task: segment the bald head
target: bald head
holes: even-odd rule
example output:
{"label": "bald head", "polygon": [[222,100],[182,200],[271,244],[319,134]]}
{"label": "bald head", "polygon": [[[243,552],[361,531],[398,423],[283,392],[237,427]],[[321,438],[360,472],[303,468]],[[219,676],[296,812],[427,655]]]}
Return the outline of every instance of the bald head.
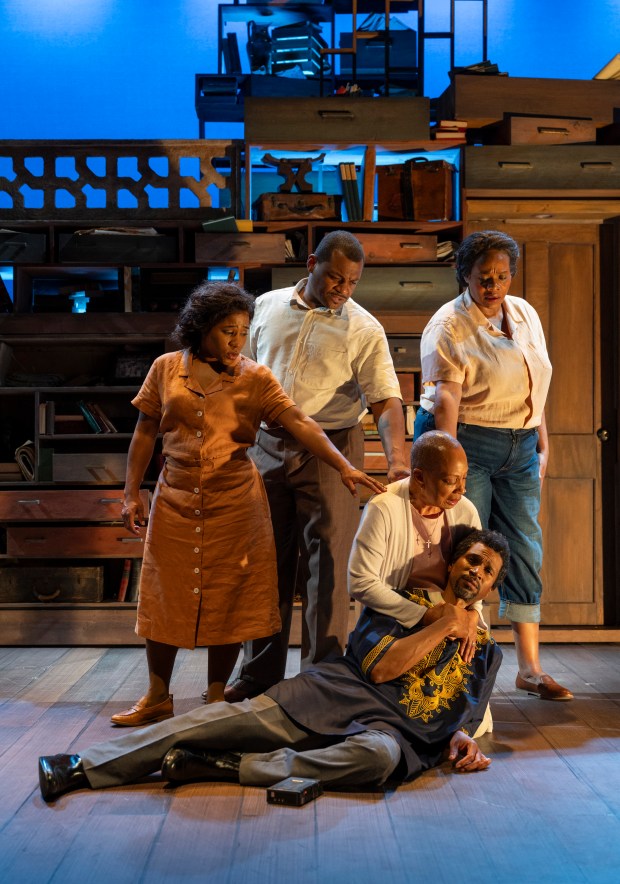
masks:
{"label": "bald head", "polygon": [[450,457],[455,453],[465,457],[462,447],[456,439],[446,432],[437,430],[432,430],[422,434],[412,445],[411,456],[411,467],[412,471],[417,468],[426,471],[436,471],[443,468]]}
{"label": "bald head", "polygon": [[413,443],[411,455],[411,472],[409,486],[409,494],[412,505],[422,514],[433,514],[439,509],[451,509],[458,503],[465,490],[465,481],[468,467],[465,453],[459,442],[446,432],[433,430],[425,433]]}

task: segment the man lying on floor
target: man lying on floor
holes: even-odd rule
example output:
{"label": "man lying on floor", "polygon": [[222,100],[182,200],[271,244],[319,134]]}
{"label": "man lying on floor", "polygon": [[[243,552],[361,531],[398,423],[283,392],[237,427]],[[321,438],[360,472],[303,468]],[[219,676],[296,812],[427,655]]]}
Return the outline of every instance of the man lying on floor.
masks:
{"label": "man lying on floor", "polygon": [[127,784],[161,769],[163,778],[176,783],[204,779],[267,787],[289,776],[320,779],[324,787],[381,786],[389,778],[406,780],[448,758],[460,772],[484,770],[491,764],[472,738],[482,719],[501,660],[501,651],[488,632],[479,629],[475,656],[467,665],[458,653],[459,641],[470,627],[466,609],[487,594],[502,581],[510,558],[506,538],[492,531],[473,531],[455,547],[444,595],[417,590],[408,596],[422,605],[442,604],[441,616],[429,625],[405,628],[392,618],[365,608],[350,638],[346,655],[314,666],[291,679],[285,679],[258,697],[233,704],[220,701],[70,755],[43,756],[39,760],[40,789],[46,802],[76,788],[101,788]]}

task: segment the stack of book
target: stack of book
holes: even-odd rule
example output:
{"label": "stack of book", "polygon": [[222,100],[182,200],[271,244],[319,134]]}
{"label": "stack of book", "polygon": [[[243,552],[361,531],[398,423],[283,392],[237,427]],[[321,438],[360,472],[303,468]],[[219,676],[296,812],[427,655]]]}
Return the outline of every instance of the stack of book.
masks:
{"label": "stack of book", "polygon": [[19,465],[15,460],[10,462],[0,462],[0,482],[16,482],[23,481],[25,477]]}
{"label": "stack of book", "polygon": [[344,162],[339,164],[340,173],[342,184],[342,189],[348,221],[359,221],[363,220],[363,214],[357,179],[357,172],[355,164],[351,162]]}
{"label": "stack of book", "polygon": [[96,403],[90,402],[79,401],[78,406],[91,429],[96,433],[114,433],[118,432],[117,428],[103,411],[101,407]]}
{"label": "stack of book", "polygon": [[451,140],[465,142],[466,138],[468,121],[452,120],[439,120],[435,128],[431,130],[432,137],[436,140]]}

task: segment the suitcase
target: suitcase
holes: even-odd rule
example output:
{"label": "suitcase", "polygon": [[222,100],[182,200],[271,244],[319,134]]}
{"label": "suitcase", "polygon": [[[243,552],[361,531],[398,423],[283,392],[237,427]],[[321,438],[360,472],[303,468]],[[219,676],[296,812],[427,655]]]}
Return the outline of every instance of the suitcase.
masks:
{"label": "suitcase", "polygon": [[405,167],[403,179],[404,198],[412,219],[421,221],[452,220],[452,175],[455,167],[442,160],[430,161],[423,157],[417,157],[405,162]]}
{"label": "suitcase", "polygon": [[27,567],[7,567],[2,569],[2,578],[0,582],[0,602],[12,604],[44,602],[96,603],[103,601],[103,566],[77,567],[55,566],[29,566]]}
{"label": "suitcase", "polygon": [[417,157],[407,161],[402,165],[378,166],[378,220],[418,220],[422,221],[439,220],[452,220],[452,178],[454,167],[443,160],[428,160],[423,157]]}
{"label": "suitcase", "polygon": [[263,193],[255,203],[258,220],[267,221],[297,219],[312,219],[341,220],[341,211],[342,195],[319,193]]}
{"label": "suitcase", "polygon": [[403,183],[404,168],[402,164],[394,165],[377,166],[377,173],[378,221],[405,220],[409,219],[408,209],[405,202]]}

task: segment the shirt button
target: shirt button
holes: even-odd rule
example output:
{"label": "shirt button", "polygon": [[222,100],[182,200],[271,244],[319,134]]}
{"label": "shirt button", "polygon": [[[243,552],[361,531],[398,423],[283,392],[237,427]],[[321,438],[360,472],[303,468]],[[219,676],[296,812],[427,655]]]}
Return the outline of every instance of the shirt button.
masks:
{"label": "shirt button", "polygon": [[197,437],[201,437],[202,436],[202,432],[201,431],[197,431],[197,434],[196,432]]}
{"label": "shirt button", "polygon": [[196,533],[200,533],[201,529],[200,527],[196,527],[195,529]]}
{"label": "shirt button", "polygon": [[197,412],[197,416],[202,416],[203,414],[204,413],[200,410],[198,411]]}
{"label": "shirt button", "polygon": [[195,547],[194,550],[195,553],[199,553],[200,552],[200,548],[199,547]]}
{"label": "shirt button", "polygon": [[200,489],[197,487],[193,489],[195,494],[199,493]]}
{"label": "shirt button", "polygon": [[195,568],[193,572],[197,574],[200,573],[200,569],[199,568]]}
{"label": "shirt button", "polygon": [[195,587],[193,591],[195,595],[196,594],[199,594],[200,590],[198,587]]}
{"label": "shirt button", "polygon": [[195,512],[196,515],[200,515],[201,513],[202,512],[198,509],[196,509]]}

